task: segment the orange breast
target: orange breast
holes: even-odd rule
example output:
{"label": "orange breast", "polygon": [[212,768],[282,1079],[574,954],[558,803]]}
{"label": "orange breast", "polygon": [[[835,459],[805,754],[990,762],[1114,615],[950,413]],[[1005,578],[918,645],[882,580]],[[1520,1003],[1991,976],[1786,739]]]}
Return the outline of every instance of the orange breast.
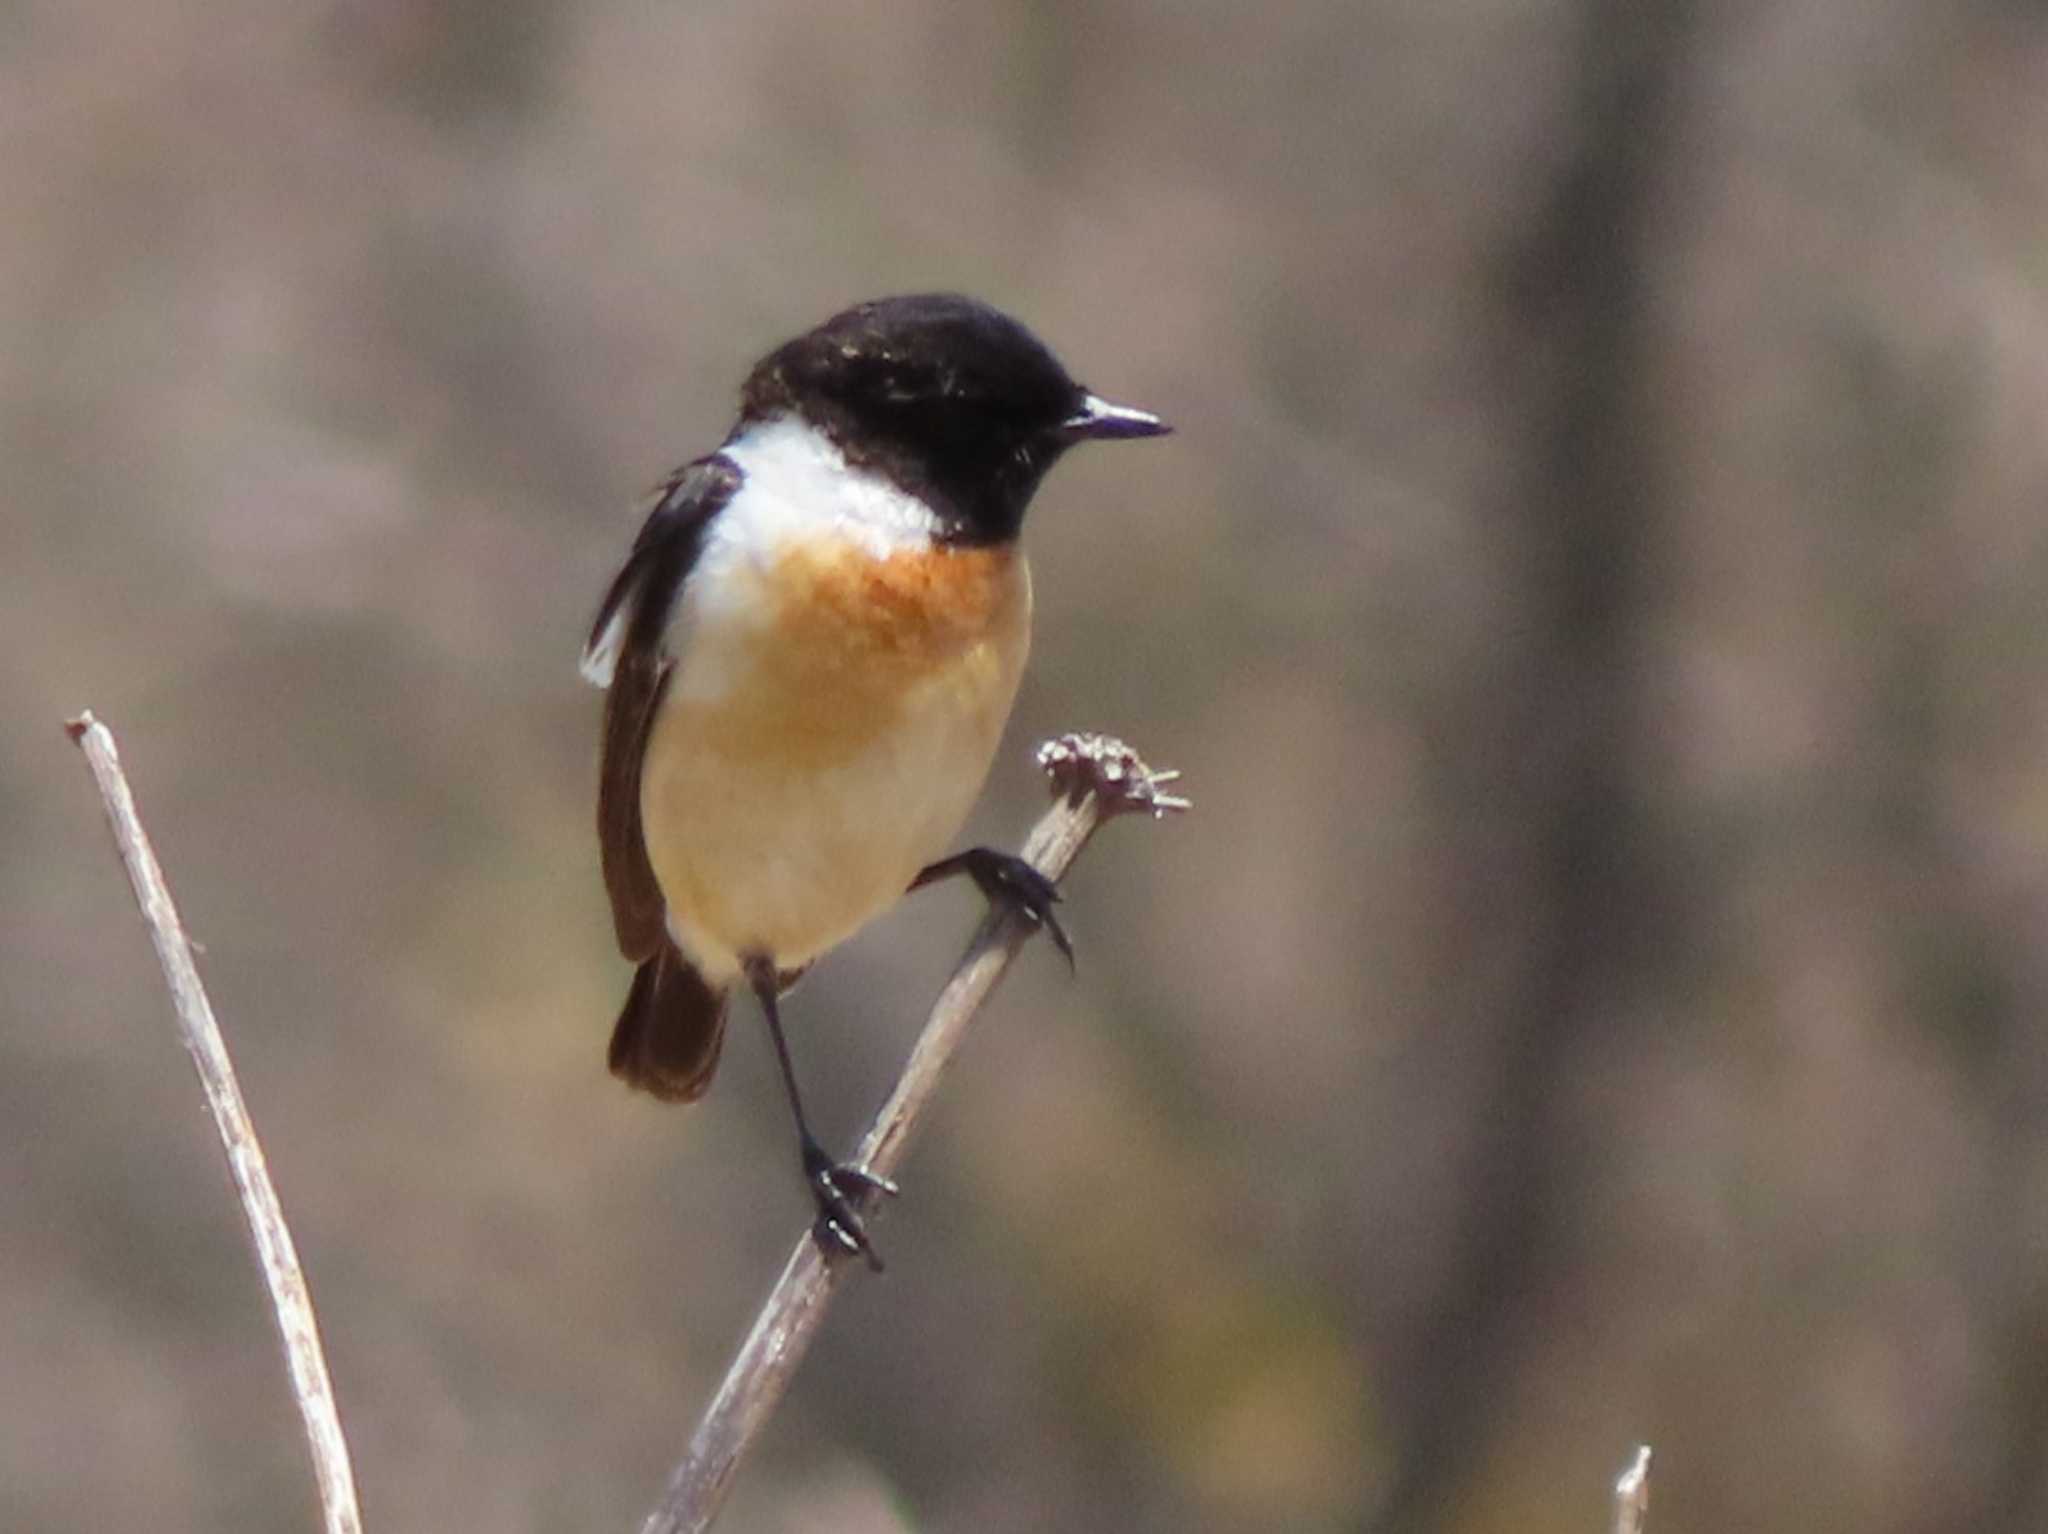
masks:
{"label": "orange breast", "polygon": [[751,586],[696,622],[649,743],[642,782],[643,824],[652,863],[685,948],[708,974],[730,975],[741,953],[764,951],[791,965],[831,947],[900,896],[918,867],[942,854],[968,813],[1002,732],[1028,648],[1030,585],[1024,558],[1015,549],[907,551],[882,560],[844,541],[796,547],[745,574]]}
{"label": "orange breast", "polygon": [[1028,630],[1028,581],[1015,548],[916,550],[878,559],[857,546],[837,540],[792,547],[762,574],[760,597],[773,619],[748,637],[730,692],[696,720],[720,751],[796,769],[845,757],[897,724],[906,710],[940,709],[978,719],[993,708],[997,731],[1008,706]]}

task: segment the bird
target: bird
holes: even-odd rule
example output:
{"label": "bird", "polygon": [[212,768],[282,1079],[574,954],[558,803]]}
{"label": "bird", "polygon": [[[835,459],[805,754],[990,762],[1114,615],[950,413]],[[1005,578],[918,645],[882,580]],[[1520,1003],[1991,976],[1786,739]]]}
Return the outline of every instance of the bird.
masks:
{"label": "bird", "polygon": [[919,293],[857,303],[767,353],[744,379],[737,421],[716,451],[678,467],[650,495],[643,524],[601,601],[580,663],[585,679],[605,690],[597,815],[602,870],[620,953],[637,967],[609,1043],[611,1073],[662,1101],[691,1102],[708,1090],[719,1058],[729,997],[741,985],[753,992],[773,1041],[823,1251],[881,1265],[862,1215],[894,1183],[828,1155],[808,1123],[782,1022],[780,999],[809,966],[913,889],[964,875],[990,900],[1023,909],[1072,960],[1052,883],[1021,858],[983,845],[943,856],[978,797],[1011,709],[1029,648],[1033,590],[1019,532],[1043,475],[1077,443],[1159,436],[1171,428],[1154,413],[1107,400],[1078,382],[1029,328],[988,303],[956,293]]}

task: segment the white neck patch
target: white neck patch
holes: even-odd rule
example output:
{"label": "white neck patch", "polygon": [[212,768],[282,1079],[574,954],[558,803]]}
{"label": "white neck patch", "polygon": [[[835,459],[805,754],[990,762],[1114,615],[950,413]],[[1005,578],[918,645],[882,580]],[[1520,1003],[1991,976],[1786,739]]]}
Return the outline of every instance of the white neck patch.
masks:
{"label": "white neck patch", "polygon": [[[851,466],[823,431],[791,413],[748,425],[719,449],[745,476],[739,490],[711,518],[679,601],[672,606],[662,645],[671,658],[682,657],[696,635],[698,651],[716,650],[718,634],[745,630],[764,620],[755,583],[745,575],[772,565],[789,544],[838,538],[853,542],[877,559],[930,549],[942,530],[932,509],[876,471]],[[582,657],[582,675],[599,687],[610,686],[629,620],[645,594],[636,592],[621,606]],[[716,691],[726,683],[723,670],[708,654],[676,680],[682,692]]]}
{"label": "white neck patch", "polygon": [[754,554],[794,537],[814,538],[828,529],[864,543],[877,557],[930,547],[941,527],[930,507],[873,470],[852,466],[823,431],[791,413],[748,425],[719,450],[745,474],[745,484],[715,521],[714,534]]}

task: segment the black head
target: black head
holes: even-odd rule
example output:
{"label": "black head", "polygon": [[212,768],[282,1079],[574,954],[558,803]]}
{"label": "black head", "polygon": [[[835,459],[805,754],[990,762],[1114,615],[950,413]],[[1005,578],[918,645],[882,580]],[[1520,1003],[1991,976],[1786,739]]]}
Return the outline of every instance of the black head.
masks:
{"label": "black head", "polygon": [[1041,477],[1069,446],[1086,439],[1158,435],[1170,429],[1152,415],[1102,401],[1073,380],[1042,342],[1018,322],[984,303],[956,294],[922,294],[870,301],[845,311],[773,352],[756,366],[742,393],[743,422],[794,411],[827,432],[851,463],[879,470],[932,504],[966,542],[993,542],[1013,538]]}

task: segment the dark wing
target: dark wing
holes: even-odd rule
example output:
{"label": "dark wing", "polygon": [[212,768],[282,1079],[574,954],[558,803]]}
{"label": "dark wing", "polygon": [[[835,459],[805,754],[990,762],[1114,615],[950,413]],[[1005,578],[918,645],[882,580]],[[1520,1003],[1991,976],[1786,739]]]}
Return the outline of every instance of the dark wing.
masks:
{"label": "dark wing", "polygon": [[662,643],[672,605],[697,558],[707,522],[738,490],[744,477],[730,461],[716,455],[679,468],[657,491],[652,508],[625,563],[605,596],[583,656],[583,674],[607,688],[597,822],[604,877],[623,956],[639,962],[655,954],[666,938],[665,904],[647,856],[642,833],[640,798],[642,760],[649,733],[673,664]]}

